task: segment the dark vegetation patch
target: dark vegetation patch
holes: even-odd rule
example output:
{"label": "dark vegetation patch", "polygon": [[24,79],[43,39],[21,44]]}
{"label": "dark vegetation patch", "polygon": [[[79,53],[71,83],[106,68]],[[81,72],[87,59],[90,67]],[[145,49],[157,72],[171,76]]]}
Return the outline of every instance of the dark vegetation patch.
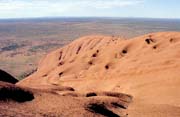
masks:
{"label": "dark vegetation patch", "polygon": [[46,44],[34,46],[27,51],[34,52],[43,51],[47,51],[53,48],[57,47],[61,47],[65,44],[63,44],[50,43]]}
{"label": "dark vegetation patch", "polygon": [[6,72],[0,69],[0,81],[2,81],[12,83],[14,84],[18,82],[19,81],[12,76]]}
{"label": "dark vegetation patch", "polygon": [[1,52],[8,51],[17,50],[15,49],[21,48],[25,46],[25,44],[20,44],[20,45],[16,43],[14,43],[5,47],[1,48]]}
{"label": "dark vegetation patch", "polygon": [[17,102],[21,102],[22,104],[22,102],[31,101],[34,99],[34,96],[32,92],[25,90],[19,87],[13,86],[15,85],[5,84],[5,86],[1,86],[0,84],[0,101],[8,101],[12,100]]}
{"label": "dark vegetation patch", "polygon": [[104,104],[91,103],[93,104],[89,104],[86,108],[86,110],[87,110],[94,113],[100,114],[107,117],[121,117],[110,110],[109,109],[108,110]]}
{"label": "dark vegetation patch", "polygon": [[13,57],[17,55],[22,55],[24,53],[20,52],[15,52],[17,51],[14,52],[9,54],[10,57]]}
{"label": "dark vegetation patch", "polygon": [[97,94],[93,92],[89,92],[91,93],[87,93],[86,96],[86,97],[90,97],[97,96]]}

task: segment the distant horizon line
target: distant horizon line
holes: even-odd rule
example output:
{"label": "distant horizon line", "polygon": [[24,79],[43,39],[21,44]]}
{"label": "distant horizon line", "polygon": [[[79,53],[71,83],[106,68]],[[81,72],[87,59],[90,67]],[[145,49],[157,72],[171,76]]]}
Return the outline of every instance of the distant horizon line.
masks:
{"label": "distant horizon line", "polygon": [[154,17],[122,17],[108,16],[59,16],[55,17],[51,16],[45,16],[43,17],[29,17],[15,18],[11,17],[13,18],[0,18],[0,20],[24,20],[33,19],[31,20],[36,19],[53,19],[68,18],[83,18],[81,19],[86,18],[96,18],[111,19],[167,19],[172,20],[170,19],[174,20],[172,19],[176,20],[180,20],[180,18],[168,18]]}

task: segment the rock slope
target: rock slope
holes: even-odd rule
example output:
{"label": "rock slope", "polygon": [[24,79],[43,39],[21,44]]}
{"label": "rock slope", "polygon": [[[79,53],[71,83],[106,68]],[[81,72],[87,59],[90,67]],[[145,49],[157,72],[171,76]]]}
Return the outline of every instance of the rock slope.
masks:
{"label": "rock slope", "polygon": [[[145,35],[126,40],[118,37],[108,36],[87,36],[74,41],[74,42],[49,54],[43,59],[40,62],[37,72],[16,84],[36,89],[44,89],[56,87],[72,87],[76,92],[61,92],[55,91],[60,95],[69,95],[77,97],[80,95],[90,93],[89,95],[104,95],[104,92],[108,92],[115,93],[115,92],[129,94],[133,97],[133,103],[131,103],[128,111],[128,115],[133,117],[148,116],[171,116],[176,117],[180,116],[180,80],[179,76],[180,64],[180,32],[159,32]],[[104,114],[93,109],[104,110],[108,113],[112,113],[107,111],[107,104],[105,107],[102,103],[86,105],[88,111]],[[114,112],[115,116],[118,114]]]}

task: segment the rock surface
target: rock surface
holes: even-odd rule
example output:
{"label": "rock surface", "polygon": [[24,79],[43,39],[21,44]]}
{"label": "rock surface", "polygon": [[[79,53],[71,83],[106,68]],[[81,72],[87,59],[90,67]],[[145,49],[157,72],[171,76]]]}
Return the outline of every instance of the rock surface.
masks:
{"label": "rock surface", "polygon": [[[38,116],[73,116],[112,116],[145,117],[161,117],[159,116],[168,117],[180,117],[180,71],[180,32],[161,32],[144,35],[127,40],[112,36],[87,36],[76,40],[70,44],[51,53],[41,60],[37,72],[16,84],[18,86],[28,87],[34,90],[35,99],[31,102],[26,103],[23,106],[35,113]],[[16,108],[22,108],[22,105],[17,105]]]}

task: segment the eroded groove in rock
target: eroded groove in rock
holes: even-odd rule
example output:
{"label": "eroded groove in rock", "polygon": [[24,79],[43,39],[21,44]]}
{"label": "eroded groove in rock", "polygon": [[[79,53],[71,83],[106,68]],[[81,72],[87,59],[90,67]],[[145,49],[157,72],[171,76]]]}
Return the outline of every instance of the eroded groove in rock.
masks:
{"label": "eroded groove in rock", "polygon": [[62,56],[63,52],[61,51],[60,50],[59,60],[63,59],[62,58]]}
{"label": "eroded groove in rock", "polygon": [[79,46],[76,52],[76,54],[79,54],[80,50],[81,50],[82,46]]}
{"label": "eroded groove in rock", "polygon": [[97,96],[97,94],[93,92],[89,92],[91,93],[87,93],[86,96],[86,97],[90,97]]}
{"label": "eroded groove in rock", "polygon": [[86,109],[89,111],[94,112],[92,113],[97,113],[107,117],[121,117],[119,115],[108,109],[106,107],[104,104],[100,104],[92,103],[93,104],[89,104]]}

